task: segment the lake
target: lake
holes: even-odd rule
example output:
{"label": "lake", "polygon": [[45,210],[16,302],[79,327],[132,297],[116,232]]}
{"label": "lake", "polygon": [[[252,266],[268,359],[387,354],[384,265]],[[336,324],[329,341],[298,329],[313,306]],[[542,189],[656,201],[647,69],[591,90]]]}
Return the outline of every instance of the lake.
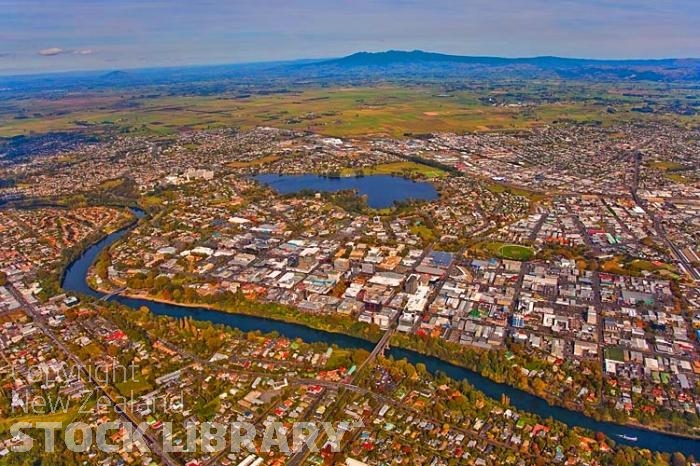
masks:
{"label": "lake", "polygon": [[397,176],[383,175],[376,175],[360,177],[349,177],[333,178],[316,175],[293,175],[261,174],[253,178],[281,194],[297,193],[303,190],[310,190],[318,192],[334,192],[346,190],[355,190],[360,195],[367,196],[367,203],[369,207],[376,209],[391,207],[396,201],[419,200],[429,201],[439,198],[438,192],[430,182],[416,181]]}

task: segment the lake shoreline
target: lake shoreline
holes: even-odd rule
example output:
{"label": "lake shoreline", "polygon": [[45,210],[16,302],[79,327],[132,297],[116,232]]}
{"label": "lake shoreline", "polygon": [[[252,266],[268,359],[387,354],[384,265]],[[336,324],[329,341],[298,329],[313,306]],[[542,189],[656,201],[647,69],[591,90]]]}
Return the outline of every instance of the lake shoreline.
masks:
{"label": "lake shoreline", "polygon": [[355,191],[358,195],[367,197],[367,207],[374,209],[383,209],[392,207],[400,202],[415,201],[432,201],[439,198],[439,193],[433,184],[428,181],[418,180],[384,174],[374,175],[337,177],[325,175],[307,174],[281,174],[261,173],[251,178],[281,195],[293,194],[306,191],[313,192],[328,192]]}

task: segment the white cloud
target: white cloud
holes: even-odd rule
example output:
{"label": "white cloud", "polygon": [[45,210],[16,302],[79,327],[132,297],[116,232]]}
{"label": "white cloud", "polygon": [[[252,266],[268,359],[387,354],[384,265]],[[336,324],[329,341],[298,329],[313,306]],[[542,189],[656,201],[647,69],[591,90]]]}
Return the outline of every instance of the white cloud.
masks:
{"label": "white cloud", "polygon": [[61,54],[66,52],[62,49],[57,47],[54,47],[50,48],[39,50],[38,54],[44,56],[53,56]]}
{"label": "white cloud", "polygon": [[74,50],[72,53],[75,55],[89,55],[93,53],[93,50],[89,49],[84,49],[80,50]]}

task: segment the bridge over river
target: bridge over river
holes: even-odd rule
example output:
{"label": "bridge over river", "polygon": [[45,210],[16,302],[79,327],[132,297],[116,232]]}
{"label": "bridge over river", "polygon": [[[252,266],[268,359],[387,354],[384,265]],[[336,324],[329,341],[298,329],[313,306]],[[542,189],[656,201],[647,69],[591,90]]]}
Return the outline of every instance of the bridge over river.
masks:
{"label": "bridge over river", "polygon": [[[544,418],[551,417],[569,425],[582,427],[595,432],[602,432],[617,442],[651,450],[670,452],[677,451],[700,459],[700,440],[693,439],[602,421],[597,421],[578,412],[550,405],[543,399],[508,385],[495,382],[467,369],[412,351],[392,347],[385,353],[398,359],[407,359],[411,364],[423,363],[431,373],[441,372],[456,380],[465,380],[491,398],[499,399],[503,393],[510,398],[512,407],[536,414]],[[299,338],[310,343],[321,342],[347,348],[362,348],[371,352],[373,358],[385,350],[393,331],[394,321],[377,345],[355,337],[312,329],[301,325],[267,319],[263,317],[233,314],[201,308],[192,308],[125,297],[114,293],[111,299],[135,309],[145,305],[155,314],[181,318],[187,316],[197,319],[238,328],[243,331],[277,332],[291,339]],[[131,226],[110,235],[89,248],[67,268],[62,285],[66,291],[84,294],[100,299],[106,296],[90,288],[86,282],[87,271],[100,252],[124,236]],[[636,442],[624,439],[621,435],[638,438]],[[138,217],[143,217],[143,211],[134,211]]]}

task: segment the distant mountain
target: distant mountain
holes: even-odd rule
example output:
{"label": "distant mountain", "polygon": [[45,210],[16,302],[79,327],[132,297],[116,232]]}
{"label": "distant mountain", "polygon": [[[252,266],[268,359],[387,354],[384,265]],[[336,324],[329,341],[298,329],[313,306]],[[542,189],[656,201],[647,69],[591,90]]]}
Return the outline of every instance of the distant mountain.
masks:
{"label": "distant mountain", "polygon": [[131,75],[130,73],[123,71],[119,70],[115,70],[101,75],[99,79],[106,80],[125,80],[130,79]]}
{"label": "distant mountain", "polygon": [[[484,56],[465,56],[426,52],[420,50],[408,51],[389,50],[384,52],[359,52],[345,57],[319,62],[315,65],[362,66],[383,66],[399,64],[444,63],[453,63],[496,66],[521,65],[531,65],[544,68],[566,68],[597,65],[618,66],[671,66],[678,65],[689,60],[667,59],[629,60],[607,60],[566,58],[551,56],[545,56],[525,58],[511,58]],[[699,63],[699,60],[691,60]]]}
{"label": "distant mountain", "polygon": [[369,84],[386,81],[415,82],[451,82],[456,85],[466,79],[485,80],[540,79],[590,80],[607,82],[620,81],[700,82],[700,59],[606,60],[567,58],[548,56],[521,58],[511,58],[484,56],[462,56],[420,51],[404,51],[391,50],[383,52],[359,52],[345,57],[330,59],[201,66],[189,66],[103,71],[73,72],[16,76],[0,76],[0,91],[17,93],[56,92],[103,88],[118,89],[169,86],[168,92],[193,93],[203,95],[215,95],[227,90],[250,92],[267,92],[271,89],[286,90],[298,85]]}
{"label": "distant mountain", "polygon": [[419,51],[403,51],[392,50],[383,52],[360,52],[344,57],[302,65],[308,72],[323,75],[335,75],[344,73],[350,76],[362,73],[367,77],[410,77],[443,76],[447,78],[545,78],[580,79],[669,81],[682,80],[700,80],[700,59],[647,59],[611,60],[568,58],[549,56],[518,58],[511,58],[484,56],[463,56]]}

